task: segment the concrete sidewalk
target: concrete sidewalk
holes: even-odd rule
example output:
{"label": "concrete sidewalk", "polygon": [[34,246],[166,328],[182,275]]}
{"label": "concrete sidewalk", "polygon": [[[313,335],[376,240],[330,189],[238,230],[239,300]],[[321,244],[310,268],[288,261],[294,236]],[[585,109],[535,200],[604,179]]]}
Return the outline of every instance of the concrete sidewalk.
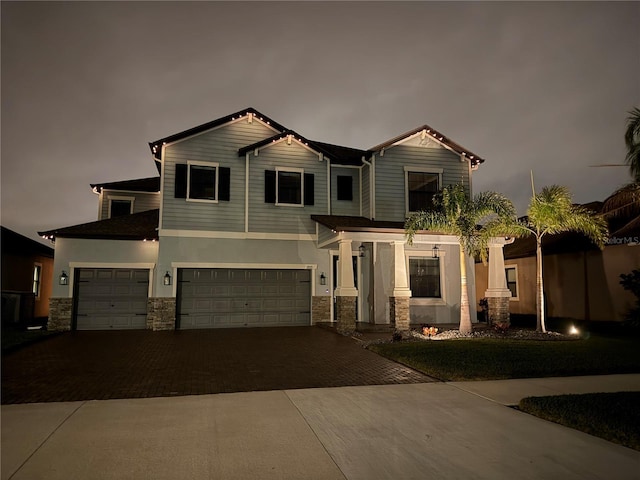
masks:
{"label": "concrete sidewalk", "polygon": [[11,405],[2,405],[2,479],[180,479],[250,479],[421,479],[425,478],[548,479],[640,479],[640,452],[553,424],[504,406],[531,394],[576,393],[619,390],[640,390],[640,375],[475,382],[434,383],[291,390],[157,398]]}

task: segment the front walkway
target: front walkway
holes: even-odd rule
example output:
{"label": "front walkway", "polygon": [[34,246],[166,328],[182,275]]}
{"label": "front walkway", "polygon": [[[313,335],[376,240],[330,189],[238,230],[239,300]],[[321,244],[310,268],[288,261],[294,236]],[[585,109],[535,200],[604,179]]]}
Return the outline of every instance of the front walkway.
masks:
{"label": "front walkway", "polygon": [[[342,479],[355,480],[447,478],[488,479],[639,480],[640,452],[522,413],[501,404],[506,393],[509,401],[532,392],[528,385],[535,383],[540,391],[558,389],[558,379],[532,379],[524,381],[432,383],[292,390],[178,397],[15,405],[2,405],[2,480],[45,479],[194,479]],[[640,390],[640,375],[562,378],[565,393],[595,392],[614,386],[623,390]],[[491,391],[493,398],[483,398]]]}

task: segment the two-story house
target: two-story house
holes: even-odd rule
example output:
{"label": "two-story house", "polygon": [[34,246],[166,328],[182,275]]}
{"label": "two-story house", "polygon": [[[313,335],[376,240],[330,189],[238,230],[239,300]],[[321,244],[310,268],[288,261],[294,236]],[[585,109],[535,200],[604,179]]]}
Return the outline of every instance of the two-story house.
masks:
{"label": "two-story house", "polygon": [[[457,238],[424,231],[408,246],[403,229],[405,219],[413,212],[431,208],[433,196],[444,186],[461,182],[471,191],[471,173],[484,161],[426,124],[365,151],[310,140],[250,108],[233,114],[149,143],[159,177],[91,185],[98,196],[98,221],[40,233],[55,241],[55,286],[51,302],[50,329],[117,329],[121,328],[178,329],[306,325],[335,320],[340,330],[352,330],[357,322],[394,325],[404,330],[412,323],[455,323],[459,322],[460,274]],[[470,303],[475,304],[472,259],[468,259]]]}

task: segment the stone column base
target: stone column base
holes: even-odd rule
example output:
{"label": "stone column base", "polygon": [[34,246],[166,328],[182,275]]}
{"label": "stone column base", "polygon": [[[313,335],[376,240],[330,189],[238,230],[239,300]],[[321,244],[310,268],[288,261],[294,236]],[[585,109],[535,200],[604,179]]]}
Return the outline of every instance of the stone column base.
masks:
{"label": "stone column base", "polygon": [[390,320],[392,324],[395,324],[395,331],[408,331],[410,328],[410,297],[395,297],[389,297],[390,311]]}
{"label": "stone column base", "polygon": [[332,321],[331,316],[331,296],[312,296],[312,321],[314,324],[320,322],[328,322]]}
{"label": "stone column base", "polygon": [[47,325],[47,329],[51,331],[71,331],[73,304],[73,298],[50,298],[49,305],[49,315]]}
{"label": "stone column base", "polygon": [[147,308],[147,328],[154,331],[169,330],[175,330],[176,320],[176,298],[172,297],[155,297],[148,299]]}
{"label": "stone column base", "polygon": [[488,324],[497,323],[505,323],[510,324],[509,297],[487,297],[489,310],[488,313]]}
{"label": "stone column base", "polygon": [[357,297],[353,296],[336,296],[337,322],[337,331],[340,333],[351,333],[355,331],[356,325],[356,305]]}

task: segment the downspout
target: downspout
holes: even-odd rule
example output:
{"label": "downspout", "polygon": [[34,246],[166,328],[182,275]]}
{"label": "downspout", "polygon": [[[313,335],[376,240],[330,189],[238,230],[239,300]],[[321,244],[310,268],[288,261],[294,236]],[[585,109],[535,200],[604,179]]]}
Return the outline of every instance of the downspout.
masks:
{"label": "downspout", "polygon": [[249,151],[245,155],[245,216],[245,233],[248,233],[249,229],[249,155]]}
{"label": "downspout", "polygon": [[161,156],[160,160],[161,168],[161,183],[160,188],[161,196],[159,209],[159,213],[158,234],[159,236],[163,225],[163,209],[165,189],[165,177],[166,173],[165,168],[165,144],[163,143],[161,150]]}
{"label": "downspout", "polygon": [[327,214],[331,216],[331,163],[329,159],[323,156],[323,159],[325,159],[327,163],[327,209],[328,207]]}
{"label": "downspout", "polygon": [[[375,195],[375,179],[374,170],[375,156],[372,156],[372,162],[368,162],[363,156],[361,161],[366,165],[370,167],[369,176],[370,189],[369,193],[370,199],[370,218],[373,219],[375,218],[375,207],[374,203]],[[361,184],[361,196],[362,194],[362,182]],[[362,208],[362,199],[361,201],[361,210]]]}

